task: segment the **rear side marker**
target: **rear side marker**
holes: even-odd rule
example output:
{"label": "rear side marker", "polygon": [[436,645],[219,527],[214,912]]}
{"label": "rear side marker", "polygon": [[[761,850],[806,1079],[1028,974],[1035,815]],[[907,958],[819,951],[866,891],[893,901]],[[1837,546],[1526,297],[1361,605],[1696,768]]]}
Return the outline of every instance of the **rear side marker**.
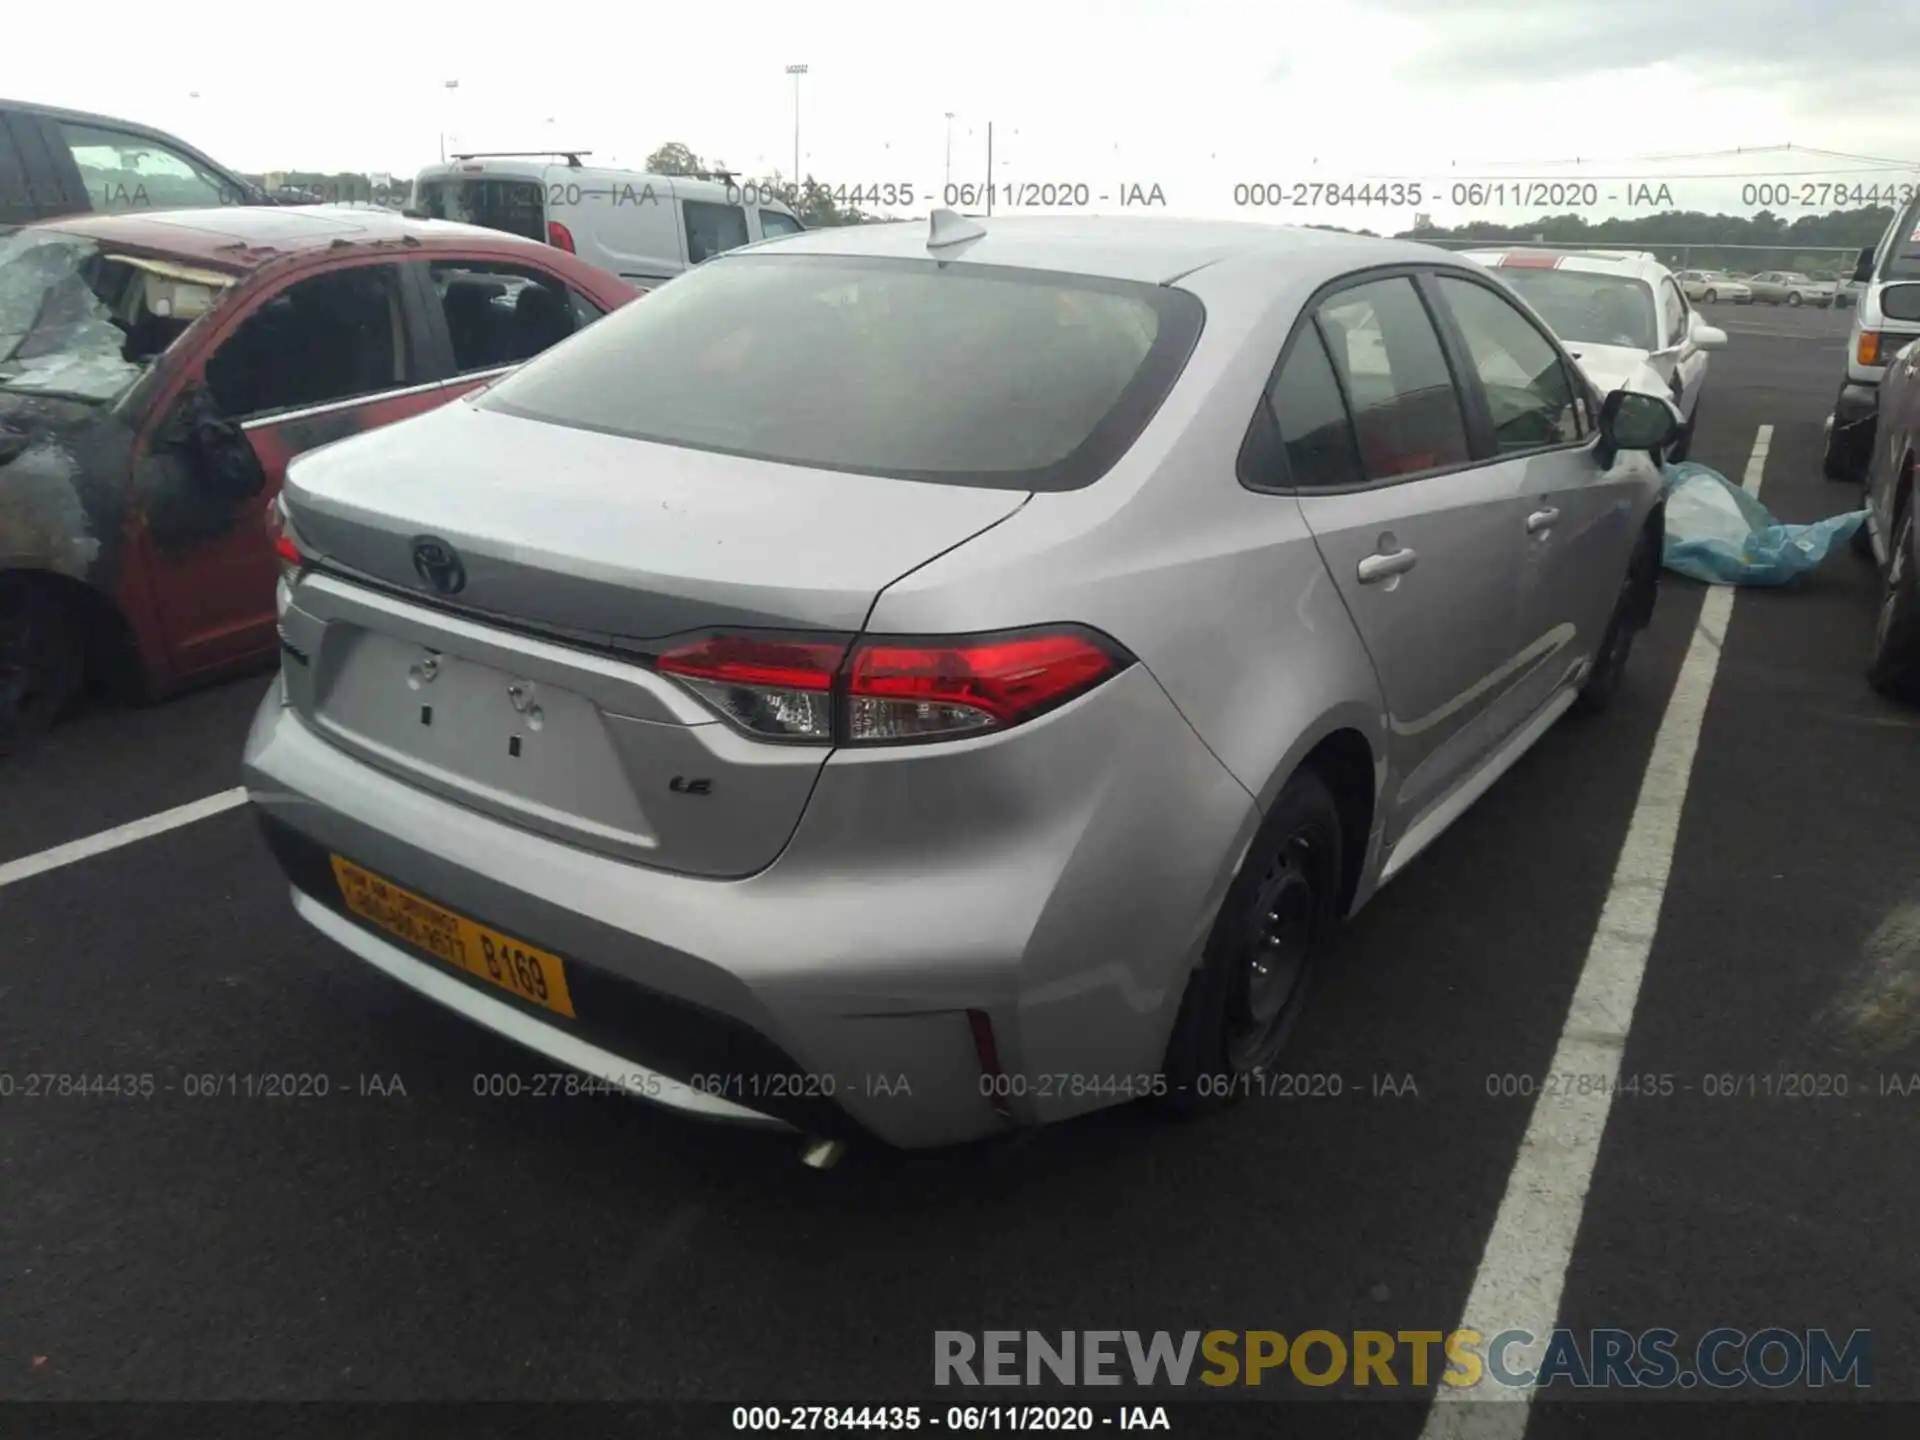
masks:
{"label": "rear side marker", "polygon": [[997,1051],[997,1044],[989,1014],[983,1010],[969,1009],[966,1013],[980,1068],[982,1089],[986,1092],[995,1113],[1006,1120],[1012,1118],[1008,1089]]}

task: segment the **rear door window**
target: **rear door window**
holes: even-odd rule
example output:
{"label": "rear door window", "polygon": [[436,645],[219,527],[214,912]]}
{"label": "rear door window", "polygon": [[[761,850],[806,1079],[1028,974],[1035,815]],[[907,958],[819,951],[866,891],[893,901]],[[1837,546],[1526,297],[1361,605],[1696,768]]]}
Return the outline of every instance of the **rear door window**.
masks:
{"label": "rear door window", "polygon": [[495,262],[447,261],[429,263],[429,275],[444,314],[456,372],[467,373],[523,363],[581,328],[581,307],[592,305],[563,282],[535,268]]}
{"label": "rear door window", "polygon": [[803,466],[923,481],[1063,491],[1090,484],[1124,453],[1165,397],[1185,364],[1205,314],[1196,296],[1167,287],[950,262],[792,255],[774,247],[701,266],[609,316],[569,345],[529,363],[486,392],[483,408],[632,438]]}
{"label": "rear door window", "polygon": [[745,211],[743,207],[701,201],[687,200],[682,202],[687,235],[689,263],[697,264],[713,256],[747,244],[749,237]]}
{"label": "rear door window", "polygon": [[377,394],[413,383],[403,316],[398,265],[367,265],[332,271],[294,284],[262,303],[219,347],[206,364],[205,379],[224,417],[235,421]]}
{"label": "rear door window", "polygon": [[1268,401],[1286,458],[1287,480],[1301,489],[1325,489],[1356,485],[1363,480],[1354,428],[1318,327],[1311,324],[1304,326],[1271,388]]}
{"label": "rear door window", "polygon": [[1351,408],[1366,477],[1376,481],[1464,463],[1471,459],[1462,408],[1439,338],[1411,279],[1401,276],[1364,283],[1336,294],[1322,303],[1315,314]]}
{"label": "rear door window", "polygon": [[495,177],[445,177],[420,181],[416,187],[415,207],[431,218],[470,224],[543,242],[547,240],[544,187],[538,181]]}
{"label": "rear door window", "polygon": [[81,174],[94,210],[106,213],[152,209],[199,208],[238,203],[244,198],[225,178],[180,151],[159,142],[118,130],[62,121],[54,127]]}

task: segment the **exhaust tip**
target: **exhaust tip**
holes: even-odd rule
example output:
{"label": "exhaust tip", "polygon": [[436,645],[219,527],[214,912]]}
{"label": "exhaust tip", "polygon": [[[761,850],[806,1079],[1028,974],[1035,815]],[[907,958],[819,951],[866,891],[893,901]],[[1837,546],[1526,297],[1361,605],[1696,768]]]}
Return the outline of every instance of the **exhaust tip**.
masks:
{"label": "exhaust tip", "polygon": [[815,1138],[808,1141],[802,1153],[802,1163],[809,1168],[820,1170],[830,1169],[837,1165],[847,1152],[848,1146],[844,1140]]}

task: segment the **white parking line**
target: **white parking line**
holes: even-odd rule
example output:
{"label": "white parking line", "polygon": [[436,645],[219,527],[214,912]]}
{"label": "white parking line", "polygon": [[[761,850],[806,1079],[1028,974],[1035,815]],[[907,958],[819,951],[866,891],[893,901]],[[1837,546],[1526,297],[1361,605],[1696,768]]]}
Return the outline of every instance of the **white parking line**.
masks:
{"label": "white parking line", "polygon": [[245,803],[248,792],[241,786],[9,862],[0,863],[0,888],[28,878],[209,817]]}
{"label": "white parking line", "polygon": [[[1506,1330],[1524,1329],[1538,1338],[1534,1346],[1509,1346],[1503,1360],[1509,1372],[1533,1368],[1559,1314],[1562,1295],[1638,994],[1657,927],[1702,722],[1722,651],[1735,591],[1715,585],[1704,596],[1696,629],[1663,715],[1607,894],[1549,1070],[1550,1074],[1605,1077],[1583,1083],[1596,1093],[1541,1093],[1534,1107],[1458,1328],[1478,1331],[1485,1341]],[[1485,1377],[1471,1388],[1438,1386],[1421,1440],[1523,1440],[1534,1389],[1504,1386]],[[1744,478],[1744,489],[1758,495],[1773,426],[1760,426]]]}

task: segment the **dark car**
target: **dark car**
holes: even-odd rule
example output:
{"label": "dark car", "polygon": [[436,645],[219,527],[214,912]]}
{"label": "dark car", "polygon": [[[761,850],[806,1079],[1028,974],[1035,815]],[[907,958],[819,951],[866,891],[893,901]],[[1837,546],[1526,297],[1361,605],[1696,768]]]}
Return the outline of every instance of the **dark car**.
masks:
{"label": "dark car", "polygon": [[117,118],[0,98],[0,229],[76,214],[278,203],[257,186],[168,132]]}
{"label": "dark car", "polygon": [[53,721],[90,679],[153,698],[269,660],[275,653],[276,554],[264,519],[290,458],[317,446],[439,406],[591,323],[637,294],[628,284],[551,247],[488,230],[367,208],[319,206],[89,215],[24,227],[0,238],[0,757],[18,748]]}

